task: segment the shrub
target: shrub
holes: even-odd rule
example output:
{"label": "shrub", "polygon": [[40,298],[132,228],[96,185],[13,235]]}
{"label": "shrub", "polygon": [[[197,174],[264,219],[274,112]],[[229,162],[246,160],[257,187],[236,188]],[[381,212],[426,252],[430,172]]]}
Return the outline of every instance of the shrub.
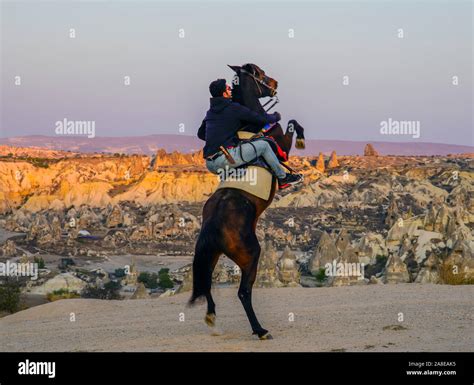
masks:
{"label": "shrub", "polygon": [[320,268],[316,274],[315,273],[315,277],[317,281],[322,282],[327,278],[325,272],[325,268]]}
{"label": "shrub", "polygon": [[34,257],[34,263],[37,263],[38,264],[38,268],[40,269],[44,269],[45,267],[45,263],[42,257]]}
{"label": "shrub", "polygon": [[109,281],[103,287],[93,286],[89,286],[84,289],[82,293],[82,298],[90,298],[110,300],[117,299],[121,299],[119,292],[121,286],[119,282]]}
{"label": "shrub", "polygon": [[137,280],[145,285],[146,288],[151,289],[155,289],[159,287],[159,275],[155,273],[143,272],[141,273],[140,273]]}
{"label": "shrub", "polygon": [[73,291],[71,292],[67,289],[60,289],[47,294],[47,300],[51,302],[62,299],[66,299],[79,298],[80,296],[77,292]]}
{"label": "shrub", "polygon": [[388,257],[383,255],[377,255],[376,258],[376,264],[384,267],[386,264]]}
{"label": "shrub", "polygon": [[169,275],[169,269],[167,268],[161,268],[158,274],[159,280],[159,287],[163,289],[167,289],[172,288],[174,287],[174,283]]}
{"label": "shrub", "polygon": [[120,278],[125,277],[126,273],[125,274],[125,269],[123,268],[119,268],[115,270],[114,275],[118,278]]}
{"label": "shrub", "polygon": [[474,284],[474,277],[469,277],[461,270],[460,266],[457,266],[458,270],[456,274],[453,268],[455,266],[444,262],[440,267],[439,272],[441,280],[445,284],[453,285]]}
{"label": "shrub", "polygon": [[0,287],[0,311],[6,311],[12,314],[20,309],[20,296],[21,292],[20,285],[17,281],[13,281],[12,279],[7,279]]}

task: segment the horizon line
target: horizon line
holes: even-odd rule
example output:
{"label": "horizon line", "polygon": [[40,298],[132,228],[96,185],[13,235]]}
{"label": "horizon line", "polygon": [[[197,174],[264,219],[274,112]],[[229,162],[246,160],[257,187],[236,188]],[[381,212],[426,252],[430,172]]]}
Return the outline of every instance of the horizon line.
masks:
{"label": "horizon line", "polygon": [[[188,134],[159,133],[161,134],[134,135],[124,136],[97,136],[90,138],[84,135],[59,135],[53,136],[49,135],[37,134],[14,136],[4,137],[0,135],[0,141],[5,140],[19,138],[39,137],[48,138],[56,138],[54,139],[63,138],[69,140],[71,140],[79,138],[91,140],[97,139],[116,138],[141,138],[153,136],[176,136],[199,139],[197,136]],[[397,143],[404,144],[428,144],[445,145],[467,147],[474,147],[474,142],[471,144],[447,143],[441,142],[430,142],[398,141],[368,140],[337,139],[305,138],[305,140],[320,141],[345,142],[366,143],[372,142],[373,143],[388,143],[393,144]]]}

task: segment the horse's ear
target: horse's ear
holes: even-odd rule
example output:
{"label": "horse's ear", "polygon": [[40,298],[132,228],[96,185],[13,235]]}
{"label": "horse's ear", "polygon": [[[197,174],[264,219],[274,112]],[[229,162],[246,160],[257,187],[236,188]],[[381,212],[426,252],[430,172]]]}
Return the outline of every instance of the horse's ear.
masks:
{"label": "horse's ear", "polygon": [[234,72],[239,73],[239,72],[242,67],[238,66],[236,66],[228,65],[228,67],[232,69]]}

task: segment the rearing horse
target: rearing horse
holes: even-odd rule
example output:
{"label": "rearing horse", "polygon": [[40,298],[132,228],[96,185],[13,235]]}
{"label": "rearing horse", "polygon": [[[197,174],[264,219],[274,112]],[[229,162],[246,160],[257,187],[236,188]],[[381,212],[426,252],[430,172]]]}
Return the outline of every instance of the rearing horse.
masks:
{"label": "rearing horse", "polygon": [[[269,198],[264,200],[244,191],[232,188],[226,188],[218,189],[205,203],[203,210],[201,230],[196,243],[193,264],[193,292],[189,303],[193,304],[198,298],[204,296],[207,300],[207,313],[205,319],[206,325],[215,326],[215,305],[211,294],[212,274],[220,256],[224,254],[238,265],[242,272],[238,296],[242,303],[252,328],[253,333],[263,340],[272,338],[268,331],[262,327],[258,321],[252,306],[252,288],[255,281],[261,248],[255,232],[258,219],[262,213],[271,203],[274,197],[277,184],[273,176],[272,186]],[[257,112],[265,112],[260,103],[259,98],[276,96],[277,81],[267,76],[264,71],[254,64],[246,64],[242,67],[230,66],[236,73],[238,79],[233,86],[233,100]],[[296,148],[304,148],[304,129],[294,120],[290,120],[285,134],[279,124],[274,125],[265,135],[272,136],[282,149],[288,154],[291,148],[294,134],[296,132]],[[246,131],[256,132],[262,127],[254,127],[246,126]]]}

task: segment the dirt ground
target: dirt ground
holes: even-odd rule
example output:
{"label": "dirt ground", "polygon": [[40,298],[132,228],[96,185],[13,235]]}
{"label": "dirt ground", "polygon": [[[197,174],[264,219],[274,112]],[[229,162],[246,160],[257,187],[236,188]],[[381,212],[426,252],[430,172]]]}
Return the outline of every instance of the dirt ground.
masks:
{"label": "dirt ground", "polygon": [[249,324],[238,298],[236,288],[214,288],[214,296],[217,306],[217,327],[220,331],[219,335],[213,335],[203,321],[206,305],[198,305],[192,308],[185,307],[190,293],[185,293],[166,298],[142,300],[107,301],[83,299],[63,300],[35,307],[0,319],[0,351],[472,351],[474,346],[474,286],[462,286],[402,284],[398,285],[374,285],[332,288],[287,288],[254,290],[254,307],[262,325],[272,333],[274,340],[260,341],[252,336]]}

